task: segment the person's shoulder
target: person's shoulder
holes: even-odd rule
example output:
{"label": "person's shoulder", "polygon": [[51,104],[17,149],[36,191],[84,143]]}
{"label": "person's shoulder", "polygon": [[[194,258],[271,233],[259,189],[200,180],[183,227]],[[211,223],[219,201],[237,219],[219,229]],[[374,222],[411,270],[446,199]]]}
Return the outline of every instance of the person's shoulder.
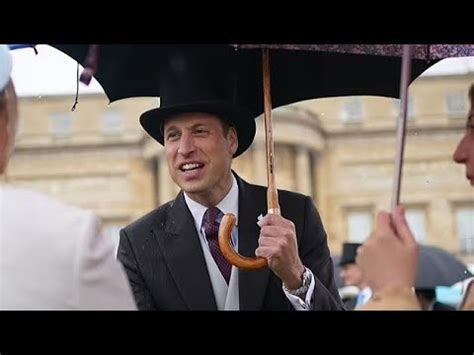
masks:
{"label": "person's shoulder", "polygon": [[[301,215],[301,211],[306,211],[309,205],[315,207],[315,203],[311,196],[306,195],[301,193],[287,190],[283,189],[278,189],[278,196],[281,209],[283,214],[289,216],[293,219],[295,218],[294,213]],[[250,195],[258,197],[259,195],[266,196],[267,187],[246,182],[242,180],[246,189],[250,190]]]}
{"label": "person's shoulder", "polygon": [[35,218],[52,216],[58,219],[63,219],[67,218],[76,219],[79,217],[95,218],[95,214],[91,211],[75,206],[68,204],[46,194],[33,190],[8,186],[0,186],[0,199],[6,210],[8,210],[26,215],[30,214],[35,216]]}
{"label": "person's shoulder", "polygon": [[27,256],[28,265],[36,265],[40,259],[36,254],[28,255],[29,251],[44,248],[48,250],[47,257],[49,262],[37,267],[38,270],[48,270],[53,265],[55,269],[62,268],[62,274],[67,273],[73,263],[71,261],[76,259],[76,253],[80,250],[96,246],[98,240],[102,242],[100,237],[101,227],[100,219],[91,211],[76,207],[60,201],[45,194],[31,190],[7,186],[2,186],[0,190],[0,197],[2,209],[2,222],[0,226],[2,237],[2,241],[10,245],[12,255],[20,255]]}
{"label": "person's shoulder", "polygon": [[282,190],[280,189],[278,190],[279,196],[280,196],[284,199],[288,199],[302,201],[307,200],[307,199],[312,201],[312,197],[298,192],[286,190]]}
{"label": "person's shoulder", "polygon": [[[298,192],[282,189],[277,189],[278,191],[279,197],[283,199],[295,200],[299,200],[304,201],[302,200],[308,199],[312,200],[311,196],[306,195]],[[248,186],[246,187],[254,190],[258,192],[266,192],[267,188],[267,186],[260,185],[251,183],[249,183],[243,180],[243,182]]]}
{"label": "person's shoulder", "polygon": [[166,218],[169,208],[173,206],[175,199],[162,205],[134,221],[123,228],[128,233],[135,234],[133,233],[143,234],[140,232],[146,231],[150,229],[152,225],[162,226]]}

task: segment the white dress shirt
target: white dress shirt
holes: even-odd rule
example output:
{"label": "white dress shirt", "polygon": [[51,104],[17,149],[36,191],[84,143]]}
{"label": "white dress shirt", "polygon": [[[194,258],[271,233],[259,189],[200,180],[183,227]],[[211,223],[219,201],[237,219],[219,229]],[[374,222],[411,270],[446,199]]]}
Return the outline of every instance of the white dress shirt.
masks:
{"label": "white dress shirt", "polygon": [[[232,266],[230,281],[228,286],[219,270],[210,252],[207,239],[205,235],[203,217],[208,208],[193,200],[184,192],[185,201],[194,219],[195,227],[198,232],[199,237],[209,272],[218,310],[239,310],[238,287],[238,268]],[[236,218],[236,223],[234,228],[231,233],[231,239],[234,249],[238,251],[238,225],[239,221],[238,210],[238,203],[239,191],[237,181],[232,174],[232,186],[229,192],[216,206],[223,214],[232,213]],[[311,283],[304,301],[299,297],[290,294],[283,289],[286,296],[296,310],[308,310],[311,308],[312,298],[315,282],[312,272],[310,270],[311,276]]]}

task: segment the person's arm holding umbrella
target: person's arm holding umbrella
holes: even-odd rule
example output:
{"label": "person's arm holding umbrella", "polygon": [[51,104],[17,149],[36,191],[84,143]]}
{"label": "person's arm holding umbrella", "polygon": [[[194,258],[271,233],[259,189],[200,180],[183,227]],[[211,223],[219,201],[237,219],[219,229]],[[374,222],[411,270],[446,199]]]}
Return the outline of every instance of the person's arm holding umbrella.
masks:
{"label": "person's arm holding umbrella", "polygon": [[373,297],[367,304],[359,309],[363,310],[380,310],[384,309],[391,310],[399,309],[414,310],[421,310],[420,306],[413,290],[417,273],[418,245],[407,224],[402,206],[398,206],[392,216],[386,212],[379,212],[375,229],[363,246],[358,249],[357,264],[362,268],[367,283],[373,292]]}
{"label": "person's arm holding umbrella", "polygon": [[[419,303],[415,302],[414,293],[410,292],[414,285],[417,271],[418,247],[414,238],[407,225],[402,207],[398,206],[395,210],[392,217],[392,226],[388,212],[379,212],[376,228],[359,252],[357,262],[367,274],[368,282],[374,291],[374,297],[363,309],[420,309]],[[461,139],[453,155],[453,159],[456,163],[465,165],[467,178],[474,187],[474,85],[471,86],[468,94],[471,104],[467,119],[465,134]]]}

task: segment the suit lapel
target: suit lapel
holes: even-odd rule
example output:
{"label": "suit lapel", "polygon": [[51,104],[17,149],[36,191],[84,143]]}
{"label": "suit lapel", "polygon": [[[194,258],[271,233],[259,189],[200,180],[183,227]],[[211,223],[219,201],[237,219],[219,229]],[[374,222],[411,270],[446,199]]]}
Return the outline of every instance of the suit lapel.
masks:
{"label": "suit lapel", "polygon": [[[165,223],[164,230],[160,230],[160,233],[155,232],[163,256],[164,256],[170,272],[187,306],[192,310],[216,310],[217,308],[213,291],[200,242],[195,227],[193,218],[185,202],[183,193],[180,192],[173,204],[169,209]],[[159,229],[159,225],[154,228]]]}
{"label": "suit lapel", "polygon": [[[258,240],[260,232],[260,228],[257,224],[257,218],[260,214],[264,215],[267,211],[265,194],[260,191],[264,190],[257,189],[244,181],[235,174],[239,187],[239,218],[238,222],[239,240],[239,253],[245,256],[255,257],[255,251],[258,246]],[[254,271],[239,270],[239,286],[240,310],[260,310],[262,306],[263,300],[268,283],[270,273],[268,267]]]}

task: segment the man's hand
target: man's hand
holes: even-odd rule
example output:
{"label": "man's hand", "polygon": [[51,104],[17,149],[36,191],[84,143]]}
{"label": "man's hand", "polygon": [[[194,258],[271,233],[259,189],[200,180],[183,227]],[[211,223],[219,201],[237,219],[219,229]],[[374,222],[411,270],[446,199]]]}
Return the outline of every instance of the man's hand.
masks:
{"label": "man's hand", "polygon": [[365,280],[374,293],[383,289],[398,288],[409,288],[414,287],[417,272],[418,250],[418,245],[407,224],[404,214],[404,207],[398,206],[392,216],[388,213],[383,211],[378,214],[377,221],[375,229],[365,243],[358,250],[356,262],[361,267]]}
{"label": "man's hand", "polygon": [[256,256],[264,257],[267,260],[269,268],[278,276],[289,289],[296,289],[302,286],[302,276],[305,270],[302,262],[298,254],[298,247],[294,223],[278,215],[272,214],[268,214],[263,218],[258,223],[261,228],[259,240],[259,246],[255,252]]}

